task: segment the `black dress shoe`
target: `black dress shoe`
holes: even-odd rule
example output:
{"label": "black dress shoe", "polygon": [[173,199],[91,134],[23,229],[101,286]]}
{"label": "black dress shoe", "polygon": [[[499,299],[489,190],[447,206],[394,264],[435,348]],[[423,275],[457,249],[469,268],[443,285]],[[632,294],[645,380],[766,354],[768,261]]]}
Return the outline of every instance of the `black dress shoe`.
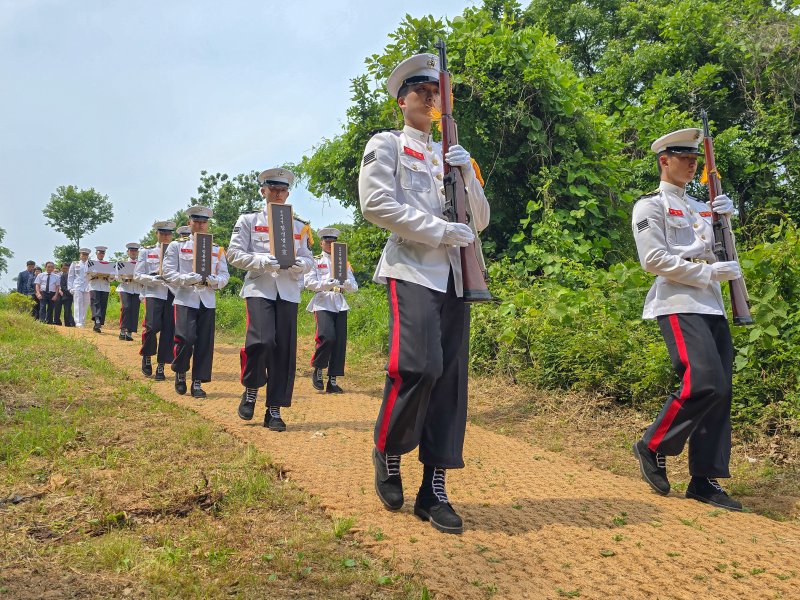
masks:
{"label": "black dress shoe", "polygon": [[377,448],[373,447],[372,458],[375,470],[375,475],[374,482],[376,493],[385,508],[392,511],[398,511],[403,505],[404,501],[402,481],[400,473],[400,456],[396,455],[387,455],[378,451]]}
{"label": "black dress shoe", "polygon": [[126,332],[125,340],[128,341],[135,341],[130,333],[131,332]]}
{"label": "black dress shoe", "polygon": [[285,423],[279,415],[271,414],[269,408],[265,414],[263,426],[273,431],[281,432],[285,431],[287,427]]}
{"label": "black dress shoe", "polygon": [[60,321],[55,321],[54,320],[53,325],[62,326],[62,322]]}
{"label": "black dress shoe", "polygon": [[716,507],[732,511],[742,511],[742,504],[736,500],[732,499],[719,484],[716,479],[701,477],[692,477],[685,494],[687,498],[691,498]]}
{"label": "black dress shoe", "polygon": [[314,368],[312,372],[311,379],[313,387],[317,390],[321,391],[324,389],[323,376],[323,370],[321,369]]}
{"label": "black dress shoe", "polygon": [[336,377],[329,377],[326,387],[326,393],[333,393],[340,394],[345,392],[341,387],[337,385]]}
{"label": "black dress shoe", "polygon": [[154,378],[155,381],[163,381],[167,378],[165,378],[164,364],[162,363],[158,363],[157,366]]}
{"label": "black dress shoe", "polygon": [[639,461],[641,474],[644,480],[650,485],[653,490],[662,495],[669,495],[670,485],[667,478],[666,467],[666,458],[664,455],[651,451],[643,440],[639,440],[633,445],[632,450],[634,455]]}
{"label": "black dress shoe", "polygon": [[418,497],[414,507],[414,514],[424,521],[429,521],[434,528],[443,533],[459,534],[463,533],[463,523],[461,518],[454,510],[448,502],[437,502],[429,506],[424,506]]}
{"label": "black dress shoe", "polygon": [[257,388],[246,388],[242,395],[238,411],[238,416],[243,420],[250,421],[253,417],[255,406],[257,399]]}
{"label": "black dress shoe", "polygon": [[192,383],[191,392],[191,396],[195,398],[206,398],[207,396],[206,392],[202,389],[200,380],[194,380]]}
{"label": "black dress shoe", "polygon": [[120,340],[126,340],[126,334],[125,330],[120,330],[119,337]]}
{"label": "black dress shoe", "polygon": [[175,377],[175,389],[178,394],[183,395],[187,393],[186,374],[184,373],[180,373],[176,372]]}
{"label": "black dress shoe", "polygon": [[99,321],[96,321],[93,327],[93,331],[98,333],[101,332],[101,327]]}
{"label": "black dress shoe", "polygon": [[141,369],[143,374],[147,377],[151,377],[153,372],[152,369],[151,356],[142,356],[142,364]]}

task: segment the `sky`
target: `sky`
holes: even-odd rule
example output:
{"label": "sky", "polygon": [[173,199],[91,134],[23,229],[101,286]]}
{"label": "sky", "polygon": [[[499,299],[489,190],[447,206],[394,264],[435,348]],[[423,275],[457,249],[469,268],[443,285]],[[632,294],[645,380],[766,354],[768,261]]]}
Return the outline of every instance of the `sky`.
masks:
{"label": "sky", "polygon": [[[454,17],[477,0],[444,0],[434,3],[417,0],[268,1],[144,0],[0,0],[0,227],[7,231],[2,245],[13,251],[8,272],[0,278],[0,289],[14,288],[13,280],[29,258],[41,262],[51,257],[54,246],[68,243],[64,236],[48,226],[41,212],[58,186],[70,184],[107,194],[114,207],[115,219],[80,241],[84,246],[107,245],[112,253],[143,237],[156,219],[169,218],[196,194],[201,170],[238,174],[299,160],[321,141],[339,134],[350,102],[350,79],[365,72],[364,58],[381,50],[406,14]],[[318,228],[334,222],[352,222],[352,214],[333,199],[314,198],[303,187],[292,190],[290,202]]]}

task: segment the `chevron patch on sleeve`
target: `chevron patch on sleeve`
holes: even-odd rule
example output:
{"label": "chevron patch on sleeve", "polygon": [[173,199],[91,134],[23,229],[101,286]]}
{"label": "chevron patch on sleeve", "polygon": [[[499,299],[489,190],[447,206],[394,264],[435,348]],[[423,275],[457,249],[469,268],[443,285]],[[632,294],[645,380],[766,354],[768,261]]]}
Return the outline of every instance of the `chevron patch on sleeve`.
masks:
{"label": "chevron patch on sleeve", "polygon": [[644,219],[640,221],[636,223],[636,225],[638,233],[642,232],[650,227],[649,221],[648,219]]}

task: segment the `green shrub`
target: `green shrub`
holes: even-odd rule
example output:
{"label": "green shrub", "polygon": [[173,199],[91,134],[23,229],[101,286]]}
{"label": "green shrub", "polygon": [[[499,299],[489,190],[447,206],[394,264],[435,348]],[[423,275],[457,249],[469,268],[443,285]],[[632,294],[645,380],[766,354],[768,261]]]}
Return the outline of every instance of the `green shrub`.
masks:
{"label": "green shrub", "polygon": [[3,305],[6,305],[14,310],[23,313],[30,313],[31,311],[33,302],[31,298],[32,297],[13,291],[2,296],[4,299]]}

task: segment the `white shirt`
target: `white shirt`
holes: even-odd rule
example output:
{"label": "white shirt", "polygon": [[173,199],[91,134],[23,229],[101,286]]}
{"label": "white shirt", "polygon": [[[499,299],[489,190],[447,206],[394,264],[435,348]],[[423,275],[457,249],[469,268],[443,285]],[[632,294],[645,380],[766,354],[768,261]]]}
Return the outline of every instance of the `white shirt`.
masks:
{"label": "white shirt", "polygon": [[184,277],[188,274],[193,273],[193,239],[172,241],[168,247],[162,264],[162,277],[173,288],[175,297],[174,304],[186,306],[199,309],[201,301],[206,308],[216,308],[216,290],[224,288],[228,281],[229,275],[225,255],[216,244],[212,244],[212,272],[220,279],[215,283],[209,282],[209,285],[194,285],[186,282]]}
{"label": "white shirt", "polygon": [[87,276],[88,265],[88,261],[82,261],[78,260],[73,262],[70,266],[68,273],[68,290],[73,293],[88,292],[90,289]]}
{"label": "white shirt", "polygon": [[138,282],[142,286],[141,295],[145,298],[156,298],[164,300],[168,300],[168,293],[171,289],[163,279],[159,275],[161,244],[155,245],[157,246],[141,248],[139,257],[134,270],[134,281]]}
{"label": "white shirt", "polygon": [[[316,258],[314,267],[305,275],[305,288],[317,292],[312,298],[307,307],[308,312],[315,312],[319,310],[334,312],[340,312],[349,310],[349,306],[342,292],[332,290],[328,291],[323,289],[325,282],[332,277],[331,258],[329,253],[324,252]],[[348,262],[348,276],[346,288],[341,286],[343,291],[353,292],[358,290],[358,286]]]}
{"label": "white shirt", "polygon": [[[683,188],[661,181],[658,193],[643,197],[634,206],[632,224],[640,262],[645,271],[658,275],[647,296],[642,315],[644,319],[653,319],[659,316],[677,313],[693,313],[726,316],[719,283],[711,280],[712,269],[710,263],[717,262],[713,251],[714,237],[712,223],[712,212],[708,205],[688,195]],[[695,258],[707,260],[709,264],[690,262],[685,258]]]}
{"label": "white shirt", "polygon": [[304,274],[313,267],[314,261],[313,255],[308,248],[308,236],[306,223],[293,219],[293,228],[295,256],[302,261],[304,268],[303,273],[296,273],[284,268],[276,272],[265,272],[255,268],[270,251],[268,218],[265,207],[263,211],[241,215],[234,226],[227,255],[231,265],[248,271],[239,295],[244,298],[251,297],[258,297],[275,300],[280,293],[280,299],[299,304]]}
{"label": "white shirt", "polygon": [[[40,292],[44,295],[46,292],[51,294],[57,291],[60,286],[61,273],[55,271],[49,274],[45,272],[40,273],[34,280],[34,285],[38,284],[40,287]],[[48,286],[47,284],[48,274],[50,277]]]}
{"label": "white shirt", "polygon": [[[401,132],[381,132],[372,137],[366,145],[359,176],[359,193],[361,209],[365,219],[392,232],[384,248],[374,276],[376,282],[385,284],[388,277],[412,282],[442,292],[446,292],[449,274],[452,268],[456,292],[459,297],[463,295],[460,252],[458,247],[441,245],[447,222],[444,217],[443,161],[441,144],[431,140],[430,135],[406,125]],[[476,177],[472,176],[465,181],[472,222],[477,232],[482,230],[489,224],[490,210],[482,188]]]}
{"label": "white shirt", "polygon": [[[120,282],[117,286],[116,291],[118,293],[141,294],[142,290],[142,285],[138,283],[132,275],[130,280],[126,282],[121,274],[117,273],[114,278]],[[134,264],[134,271],[137,264],[142,261],[129,259],[126,261],[118,261],[115,265],[115,273],[121,269],[120,265],[124,265],[126,262]]]}

